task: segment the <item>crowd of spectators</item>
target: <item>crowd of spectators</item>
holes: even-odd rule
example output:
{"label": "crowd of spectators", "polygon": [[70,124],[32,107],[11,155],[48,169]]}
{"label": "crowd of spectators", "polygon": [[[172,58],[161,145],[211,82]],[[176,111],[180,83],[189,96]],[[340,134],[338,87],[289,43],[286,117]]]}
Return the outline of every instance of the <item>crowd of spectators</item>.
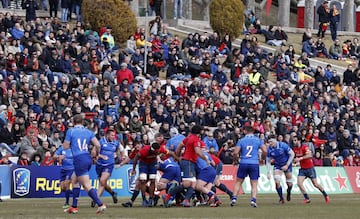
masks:
{"label": "crowd of spectators", "polygon": [[145,40],[145,29],[140,27],[130,36],[126,46],[116,46],[110,27],[94,30],[78,21],[74,26],[60,22],[58,18],[40,18],[27,22],[15,14],[0,12],[0,133],[2,163],[10,163],[9,156],[18,156],[18,163],[22,165],[57,165],[51,156],[62,143],[66,130],[73,127],[72,115],[85,113],[87,127],[95,132],[97,137],[102,137],[108,128],[116,129],[118,139],[129,152],[138,139],[145,144],[152,142],[156,133],[161,133],[172,150],[196,123],[204,126],[203,139],[209,150],[219,156],[226,165],[232,162],[232,150],[242,135],[242,128],[247,122],[265,142],[269,134],[276,134],[279,141],[283,141],[292,146],[291,138],[296,135],[301,137],[303,142],[311,147],[315,155],[316,164],[326,166],[359,165],[359,140],[360,92],[358,88],[360,71],[350,64],[342,79],[330,65],[311,67],[307,54],[303,53],[299,59],[294,58],[294,49],[281,42],[274,53],[264,50],[254,33],[246,33],[239,48],[233,48],[230,35],[220,37],[218,33],[191,33],[183,39],[170,33],[159,17],[150,22],[150,36]]}

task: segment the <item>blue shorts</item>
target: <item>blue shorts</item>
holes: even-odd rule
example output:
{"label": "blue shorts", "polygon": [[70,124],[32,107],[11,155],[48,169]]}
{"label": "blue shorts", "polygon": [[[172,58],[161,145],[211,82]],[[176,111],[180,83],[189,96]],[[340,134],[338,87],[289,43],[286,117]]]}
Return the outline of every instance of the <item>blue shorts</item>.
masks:
{"label": "blue shorts", "polygon": [[104,166],[97,164],[96,167],[96,172],[98,176],[99,179],[104,171],[105,172],[106,172],[110,174],[110,176],[114,168],[114,164],[112,164]]}
{"label": "blue shorts", "polygon": [[[283,165],[274,165],[274,170],[277,170],[282,171],[282,169],[280,168],[285,165],[287,164],[285,164]],[[287,173],[285,172],[292,172],[292,164],[290,164],[290,165],[286,171],[284,171],[283,172]]]}
{"label": "blue shorts", "polygon": [[219,164],[215,166],[216,174],[217,175],[222,175],[223,169],[223,165],[221,161]]}
{"label": "blue shorts", "polygon": [[89,171],[92,165],[92,159],[90,155],[91,154],[82,154],[74,158],[74,162],[73,160],[74,166],[74,170],[77,177],[85,175],[89,175]]}
{"label": "blue shorts", "polygon": [[60,182],[62,182],[66,180],[70,180],[72,175],[74,171],[74,169],[67,170],[65,169],[61,169],[60,176]]}
{"label": "blue shorts", "polygon": [[240,164],[238,168],[237,174],[237,178],[244,179],[248,176],[250,177],[250,180],[258,180],[259,176],[260,178],[260,174],[259,165],[257,164]]}
{"label": "blue shorts", "polygon": [[157,169],[158,165],[157,162],[149,163],[145,163],[140,161],[139,164],[139,173],[152,174],[157,174]]}
{"label": "blue shorts", "polygon": [[196,164],[188,160],[181,160],[180,166],[181,170],[181,174],[182,178],[191,178],[196,176],[195,166]]}
{"label": "blue shorts", "polygon": [[313,179],[317,177],[316,174],[315,168],[310,168],[306,169],[299,169],[299,173],[298,176],[305,176],[307,178]]}
{"label": "blue shorts", "polygon": [[181,174],[180,167],[178,166],[170,166],[163,170],[163,175],[160,177],[166,179],[170,181],[172,181],[174,180],[178,182],[181,182]]}
{"label": "blue shorts", "polygon": [[204,169],[200,170],[197,176],[197,179],[200,180],[201,180],[207,183],[214,183],[216,176],[216,170],[212,167],[210,166]]}

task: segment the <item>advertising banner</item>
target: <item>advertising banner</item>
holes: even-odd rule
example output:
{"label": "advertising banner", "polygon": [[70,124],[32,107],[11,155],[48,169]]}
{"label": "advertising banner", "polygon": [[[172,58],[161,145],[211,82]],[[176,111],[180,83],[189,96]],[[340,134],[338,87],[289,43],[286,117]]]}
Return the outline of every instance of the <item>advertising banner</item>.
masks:
{"label": "advertising banner", "polygon": [[1,186],[0,192],[1,190],[0,197],[3,199],[5,199],[10,197],[10,186],[9,188],[10,182],[10,167],[6,165],[0,165],[0,188]]}
{"label": "advertising banner", "polygon": [[[60,178],[60,167],[58,166],[41,167],[31,166],[13,166],[10,173],[7,175],[11,175],[11,198],[34,198],[57,197],[62,197],[65,195],[61,192],[59,176]],[[132,165],[127,165],[118,169],[114,169],[112,175],[108,181],[108,183],[113,190],[118,193],[118,196],[131,196],[132,193],[135,187],[135,182],[136,176],[129,176],[132,169]],[[91,183],[94,188],[98,188],[99,182],[94,165],[90,171],[90,177]],[[81,196],[87,196],[87,194],[82,188],[81,192]],[[109,196],[108,192],[104,192],[103,196]]]}
{"label": "advertising banner", "polygon": [[[60,173],[60,167],[56,166],[45,167],[27,166],[21,166],[1,167],[0,172],[5,174],[0,174],[0,181],[2,181],[2,196],[11,195],[11,198],[34,198],[57,197],[62,197],[65,195],[61,192],[59,179]],[[360,192],[360,168],[324,167],[316,167],[318,181],[329,194],[336,194],[353,193],[353,187],[355,192]],[[135,181],[137,176],[129,176],[133,165],[127,165],[114,170],[111,177],[108,182],[111,188],[118,193],[118,197],[130,197],[135,187]],[[274,179],[267,180],[266,167],[262,166],[260,169],[260,176],[258,186],[259,193],[276,193]],[[221,180],[230,190],[233,190],[236,179],[237,167],[230,165],[224,165]],[[98,188],[99,182],[95,170],[95,166],[92,166],[90,173],[91,184],[94,188]],[[293,194],[300,194],[300,191],[296,184],[296,180],[299,167],[293,167]],[[309,194],[319,194],[319,192],[312,184],[310,180],[305,180],[305,187]],[[248,194],[251,192],[250,181],[247,177],[243,184],[243,191]],[[286,185],[285,177],[283,175],[282,180],[282,185]],[[81,196],[87,196],[85,191],[81,189]],[[103,196],[109,196],[108,192],[104,192]],[[10,187],[5,185],[11,185]]]}
{"label": "advertising banner", "polygon": [[360,167],[345,167],[346,172],[348,176],[348,180],[349,180],[352,187],[354,193],[360,193]]}
{"label": "advertising banner", "polygon": [[[352,187],[350,182],[347,176],[345,169],[341,167],[316,167],[317,179],[318,181],[329,194],[336,194],[353,193]],[[260,177],[258,183],[258,193],[276,193],[273,177],[269,180],[267,178],[266,166],[260,166]],[[223,169],[223,173],[221,177],[221,182],[225,184],[230,190],[233,190],[236,179],[237,167],[230,165],[224,165]],[[294,194],[300,194],[300,191],[297,185],[297,176],[299,168],[297,167],[293,167],[293,190],[292,190]],[[319,194],[319,191],[314,187],[309,179],[304,181],[304,185],[309,194]],[[243,184],[243,191],[248,194],[250,193],[251,189],[250,182],[249,178],[246,178]],[[282,179],[282,185],[286,186],[285,176],[283,174]],[[360,176],[360,170],[359,172],[359,178]]]}

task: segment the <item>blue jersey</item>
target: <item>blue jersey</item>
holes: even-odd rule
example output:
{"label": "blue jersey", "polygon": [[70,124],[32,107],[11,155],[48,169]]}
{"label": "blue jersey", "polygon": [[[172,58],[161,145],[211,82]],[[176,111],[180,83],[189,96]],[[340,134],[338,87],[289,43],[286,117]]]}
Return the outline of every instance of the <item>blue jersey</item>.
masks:
{"label": "blue jersey", "polygon": [[91,140],[96,137],[95,136],[93,132],[81,125],[77,125],[74,127],[69,129],[66,133],[65,142],[70,142],[70,146],[73,154],[74,159],[75,158],[80,155],[87,154],[91,155],[89,151],[89,147]]}
{"label": "blue jersey", "polygon": [[239,140],[235,146],[240,147],[240,164],[259,164],[259,157],[258,152],[260,148],[265,143],[261,139],[257,137],[252,134],[249,134],[244,137],[240,139]]}
{"label": "blue jersey", "polygon": [[74,169],[73,160],[73,155],[71,149],[69,148],[65,150],[64,150],[62,146],[60,146],[57,150],[55,154],[59,156],[62,155],[64,155],[64,159],[62,160],[62,164],[61,169],[68,170],[72,170]]}
{"label": "blue jersey", "polygon": [[168,168],[171,167],[179,167],[179,164],[171,157],[165,160],[161,163],[159,163],[159,170],[163,171]]}
{"label": "blue jersey", "polygon": [[[212,165],[209,164],[204,160],[199,157],[199,158],[196,163],[196,168],[197,170],[201,170],[206,168]],[[203,151],[203,154],[207,157],[210,162],[212,161],[212,159],[210,155],[206,152]]]}
{"label": "blue jersey", "polygon": [[181,134],[178,134],[168,140],[166,144],[166,148],[171,151],[176,151],[176,150],[179,145],[185,138],[185,136]]}
{"label": "blue jersey", "polygon": [[276,147],[268,147],[268,152],[267,157],[270,158],[274,159],[274,165],[280,167],[286,165],[287,162],[289,158],[289,153],[291,150],[291,149],[288,144],[287,144],[283,142],[277,142]]}
{"label": "blue jersey", "polygon": [[109,159],[105,160],[103,158],[99,158],[97,161],[97,164],[100,165],[105,166],[110,165],[115,163],[114,153],[121,147],[120,142],[115,140],[111,142],[110,142],[105,138],[107,137],[102,137],[99,142],[101,147],[100,150],[100,155],[108,156],[106,157]]}

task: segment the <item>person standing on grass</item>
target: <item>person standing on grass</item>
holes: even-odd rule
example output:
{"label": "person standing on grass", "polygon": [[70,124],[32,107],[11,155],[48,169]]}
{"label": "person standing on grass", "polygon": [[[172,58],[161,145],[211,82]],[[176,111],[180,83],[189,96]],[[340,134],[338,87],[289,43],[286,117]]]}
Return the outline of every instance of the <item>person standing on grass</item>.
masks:
{"label": "person standing on grass", "polygon": [[330,10],[330,25],[331,37],[333,41],[335,41],[337,37],[337,30],[338,24],[340,21],[340,12],[337,8],[335,4],[333,4],[331,9]]}
{"label": "person standing on grass", "polygon": [[84,114],[76,114],[73,118],[74,123],[74,127],[67,130],[65,138],[63,145],[64,151],[70,147],[73,155],[74,163],[74,173],[76,177],[72,183],[74,187],[73,189],[73,196],[75,197],[71,207],[65,210],[66,213],[78,213],[77,201],[80,194],[80,187],[75,187],[79,183],[83,186],[85,190],[92,199],[98,206],[96,213],[99,214],[105,212],[106,206],[99,198],[97,194],[96,189],[92,188],[89,176],[89,171],[92,165],[92,157],[89,148],[90,144],[94,145],[96,152],[96,156],[100,151],[100,146],[99,142],[95,136],[93,132],[83,126],[84,120]]}
{"label": "person standing on grass", "polygon": [[[262,156],[266,156],[267,152],[267,149],[264,143],[260,138],[255,136],[253,127],[249,124],[245,124],[244,130],[245,136],[239,140],[233,152],[233,164],[239,164],[237,174],[237,179],[235,183],[233,194],[234,194],[231,200],[231,206],[235,206],[237,199],[237,195],[243,182],[244,182],[245,177],[249,176],[251,185],[251,200],[250,205],[253,207],[257,207],[256,198],[257,194],[258,178],[260,177],[259,158],[259,148],[262,152]],[[238,162],[240,158],[240,163]]]}
{"label": "person standing on grass", "polygon": [[326,203],[329,203],[330,199],[328,195],[321,185],[317,182],[316,172],[314,166],[313,162],[312,157],[313,156],[311,150],[306,145],[301,143],[301,137],[295,136],[293,138],[293,143],[294,147],[293,148],[295,155],[295,160],[294,158],[295,163],[300,163],[300,167],[297,179],[297,184],[300,190],[304,197],[304,202],[302,203],[307,204],[311,202],[306,190],[304,184],[303,184],[306,178],[310,178],[310,179],[312,183],[323,195]]}
{"label": "person standing on grass", "polygon": [[[99,143],[101,147],[100,152],[96,164],[96,170],[99,180],[99,186],[97,192],[97,194],[100,198],[104,190],[105,190],[112,196],[113,202],[115,205],[118,201],[117,197],[117,193],[113,191],[107,183],[108,179],[109,179],[114,168],[115,162],[115,158],[114,156],[117,152],[117,156],[121,159],[124,153],[124,149],[120,143],[120,142],[115,139],[116,134],[113,129],[109,129],[104,137],[100,139]],[[91,207],[95,207],[95,203],[93,200],[91,203]]]}
{"label": "person standing on grass", "polygon": [[[64,150],[62,146],[60,146],[56,151],[54,156],[55,157],[53,158],[58,160],[59,164],[61,164],[60,181],[60,185],[61,189],[65,194],[65,202],[63,206],[64,210],[69,208],[69,199],[72,192],[70,188],[70,184],[75,175],[73,175],[74,169],[73,160],[73,156],[72,152],[70,148]],[[73,198],[77,198],[75,197],[73,196]]]}
{"label": "person standing on grass", "polygon": [[292,162],[295,155],[293,151],[289,146],[289,145],[283,142],[278,142],[275,135],[270,135],[268,139],[268,144],[269,144],[267,157],[266,160],[267,174],[267,178],[270,179],[271,177],[270,173],[271,165],[271,161],[274,160],[274,179],[276,186],[276,190],[278,194],[280,199],[278,204],[284,204],[284,200],[282,192],[282,187],[280,182],[282,174],[284,173],[286,178],[287,188],[287,201],[291,201],[291,192],[293,184],[292,181]]}

